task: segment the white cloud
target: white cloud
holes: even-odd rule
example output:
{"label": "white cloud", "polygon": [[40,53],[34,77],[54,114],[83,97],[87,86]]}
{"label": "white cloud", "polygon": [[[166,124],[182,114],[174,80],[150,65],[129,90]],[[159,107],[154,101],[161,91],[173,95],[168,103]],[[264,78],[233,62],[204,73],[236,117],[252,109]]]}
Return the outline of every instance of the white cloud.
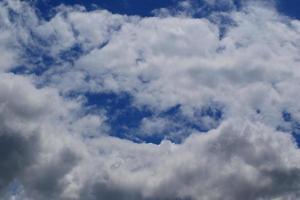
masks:
{"label": "white cloud", "polygon": [[[0,36],[0,49],[3,53],[0,57],[1,70],[0,79],[0,152],[4,152],[0,162],[0,192],[10,196],[9,185],[16,180],[22,189],[22,199],[60,199],[64,200],[77,199],[160,200],[175,199],[299,199],[300,179],[300,153],[290,134],[276,131],[277,127],[283,124],[282,111],[288,111],[298,121],[300,106],[297,96],[299,90],[300,38],[300,22],[281,15],[273,8],[249,1],[243,9],[230,11],[225,15],[235,22],[228,26],[224,36],[220,39],[218,25],[208,19],[195,19],[184,15],[163,17],[159,16],[145,18],[116,15],[100,10],[88,12],[80,8],[60,7],[57,14],[48,21],[39,18],[29,4],[16,1],[3,1],[0,12]],[[135,106],[147,105],[155,113],[153,117],[143,120],[139,130],[150,135],[163,129],[170,130],[181,122],[169,121],[158,114],[175,105],[181,105],[182,116],[189,120],[202,122],[212,130],[205,134],[194,131],[182,144],[175,144],[164,140],[160,145],[148,144],[137,144],[127,140],[114,138],[107,135],[108,128],[102,123],[108,116],[101,112],[89,113],[82,98],[85,92],[126,92],[133,96]],[[43,75],[12,75],[6,71],[17,65],[29,66],[33,70],[36,66],[28,63],[26,45],[57,60]],[[207,116],[197,116],[195,112],[203,107],[221,105],[224,118],[219,124]],[[82,55],[68,63],[60,54],[77,45],[81,47]],[[81,97],[71,98],[65,94],[79,93]],[[17,17],[13,19],[7,13],[13,9]],[[220,1],[208,1],[215,4]]]}
{"label": "white cloud", "polygon": [[81,199],[97,199],[101,198],[120,199],[236,199],[244,198],[253,199],[267,198],[266,199],[284,198],[296,199],[299,186],[299,153],[287,134],[277,132],[259,123],[249,124],[236,120],[225,123],[218,129],[203,135],[194,134],[182,144],[178,145],[165,142],[158,146],[147,144],[135,144],[123,140],[107,138],[91,141],[98,153],[88,159],[93,160],[84,162],[83,166],[79,165],[72,176],[85,179],[84,184],[80,190]]}

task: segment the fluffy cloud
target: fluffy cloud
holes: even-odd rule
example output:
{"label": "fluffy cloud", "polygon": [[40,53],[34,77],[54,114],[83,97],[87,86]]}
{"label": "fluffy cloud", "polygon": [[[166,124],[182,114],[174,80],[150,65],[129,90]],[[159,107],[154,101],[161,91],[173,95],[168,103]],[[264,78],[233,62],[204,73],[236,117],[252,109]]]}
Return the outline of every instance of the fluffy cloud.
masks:
{"label": "fluffy cloud", "polygon": [[[300,154],[291,132],[290,123],[297,124],[300,118],[300,105],[297,96],[299,89],[300,22],[279,14],[274,7],[249,0],[241,9],[231,9],[227,12],[215,12],[205,18],[192,18],[190,13],[181,12],[177,14],[152,16],[147,18],[112,14],[104,10],[87,11],[81,7],[70,7],[60,6],[53,17],[48,20],[43,19],[36,14],[32,5],[25,2],[8,0],[0,3],[0,49],[3,53],[0,57],[1,70],[0,79],[0,199],[35,199],[90,200],[102,199],[131,200],[172,200],[223,199],[227,200],[244,199],[298,199],[300,195]],[[140,109],[147,107],[151,112],[151,116],[144,117],[138,126],[131,131],[132,136],[165,134],[166,139],[181,138],[182,143],[178,144],[165,140],[158,145],[143,143],[138,144],[128,140],[110,136],[111,125],[105,120],[113,117],[105,109],[89,106],[87,94],[125,93],[133,97],[130,106]],[[207,1],[208,5],[225,4],[235,5],[230,1]],[[180,2],[185,9],[190,9],[189,2]],[[200,126],[209,132],[201,133],[195,126]],[[167,112],[178,106],[178,113]]]}
{"label": "fluffy cloud", "polygon": [[84,184],[79,191],[80,199],[210,199],[238,199],[242,198],[251,199],[273,199],[277,198],[288,199],[294,199],[298,198],[299,182],[299,153],[289,136],[283,133],[275,131],[261,124],[249,124],[236,120],[224,122],[220,128],[203,135],[193,134],[182,145],[176,145],[166,141],[157,146],[149,144],[136,144],[123,140],[108,138],[91,141],[90,147],[97,149],[97,153],[78,166],[71,174],[75,178],[82,177]]}

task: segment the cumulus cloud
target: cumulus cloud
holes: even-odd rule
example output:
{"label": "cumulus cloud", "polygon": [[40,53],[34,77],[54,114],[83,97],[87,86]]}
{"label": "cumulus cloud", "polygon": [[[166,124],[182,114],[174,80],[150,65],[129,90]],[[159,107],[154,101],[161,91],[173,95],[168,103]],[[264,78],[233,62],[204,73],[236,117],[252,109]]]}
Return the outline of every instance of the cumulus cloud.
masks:
{"label": "cumulus cloud", "polygon": [[[53,157],[60,156],[60,149],[65,148],[59,144],[59,140],[55,141],[55,134],[51,134],[51,128],[46,128],[46,126],[58,126],[57,119],[52,119],[51,115],[63,116],[65,112],[63,108],[57,107],[61,105],[59,97],[55,92],[49,89],[37,90],[28,79],[8,74],[1,74],[1,85],[0,89],[1,93],[1,99],[0,103],[1,107],[1,126],[1,132],[0,136],[1,140],[1,159],[0,163],[1,169],[1,191],[4,192],[8,185],[13,181],[18,178],[22,179],[27,177],[25,174],[30,168],[44,162],[43,156],[47,155],[49,160]],[[51,140],[54,142],[55,146],[51,145]],[[30,173],[28,177],[33,176],[34,173]]]}
{"label": "cumulus cloud", "polygon": [[[11,199],[46,200],[50,199],[73,200],[93,200],[100,199],[123,200],[174,200],[223,199],[227,200],[248,199],[298,199],[300,195],[300,157],[299,150],[292,136],[293,128],[285,128],[292,123],[297,124],[300,118],[300,105],[297,96],[299,90],[300,38],[300,22],[289,18],[277,12],[274,6],[249,0],[241,8],[212,13],[204,18],[195,18],[193,13],[180,12],[164,15],[158,12],[153,17],[125,16],[102,10],[87,11],[82,7],[72,7],[60,6],[53,17],[46,20],[36,14],[34,6],[22,1],[6,0],[0,3],[0,49],[3,53],[0,57],[0,199],[6,200]],[[111,126],[108,119],[113,118],[106,109],[88,105],[88,94],[99,94],[103,93],[128,94],[133,99],[129,103],[131,107],[150,110],[149,116],[143,117],[137,127],[130,131],[131,137],[163,135],[164,140],[158,145],[147,143],[135,143],[129,140],[110,136]],[[235,6],[232,1],[207,1],[208,5],[225,4]],[[190,9],[191,2],[181,2],[182,9]],[[177,144],[170,142],[179,137],[181,142]]]}
{"label": "cumulus cloud", "polygon": [[[74,172],[73,176],[79,176],[84,173],[88,173],[84,185],[80,191],[81,199],[100,199],[104,198],[115,199],[238,199],[242,198],[251,199],[273,199],[277,198],[294,199],[298,198],[299,180],[299,153],[290,139],[285,133],[277,132],[261,124],[247,124],[238,120],[225,122],[220,128],[203,135],[192,134],[183,144],[176,145],[166,141],[157,146],[149,144],[136,144],[117,139],[105,138],[94,141],[90,145],[98,149],[97,155],[92,157],[93,161],[86,161],[84,166],[79,166]],[[94,166],[98,171],[90,170]]]}

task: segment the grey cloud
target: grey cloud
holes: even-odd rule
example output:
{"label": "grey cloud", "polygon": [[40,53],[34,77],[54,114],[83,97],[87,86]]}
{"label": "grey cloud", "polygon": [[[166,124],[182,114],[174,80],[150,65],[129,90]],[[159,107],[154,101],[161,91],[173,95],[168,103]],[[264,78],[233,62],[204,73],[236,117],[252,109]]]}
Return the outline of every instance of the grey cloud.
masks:
{"label": "grey cloud", "polygon": [[[79,199],[143,199],[147,200],[158,199],[164,200],[185,199],[217,199],[233,200],[242,198],[256,200],[265,199],[284,198],[297,199],[299,187],[299,153],[288,136],[283,133],[277,132],[260,124],[246,125],[246,129],[240,127],[242,123],[238,120],[224,123],[220,128],[205,135],[192,135],[185,143],[178,145],[168,143],[157,146],[133,144],[127,143],[121,140],[117,141],[109,140],[98,143],[95,148],[105,148],[108,153],[99,155],[99,161],[92,156],[97,172],[91,173],[93,177],[86,180],[81,189]],[[113,162],[116,158],[119,162],[118,168],[105,167],[107,162]],[[111,144],[109,146],[103,143]]]}
{"label": "grey cloud", "polygon": [[28,196],[34,199],[59,199],[61,194],[65,187],[65,183],[62,181],[65,175],[71,171],[74,166],[76,166],[79,160],[78,156],[70,149],[64,149],[51,160],[35,167],[35,165],[25,173],[22,178],[23,183],[26,191],[28,189]]}
{"label": "grey cloud", "polygon": [[64,189],[64,183],[60,179],[72,169],[76,164],[79,158],[77,154],[66,143],[60,144],[60,140],[64,140],[65,127],[62,132],[50,128],[57,126],[62,126],[56,121],[65,114],[67,104],[63,107],[55,107],[58,105],[62,106],[63,101],[54,90],[48,89],[37,89],[30,80],[22,77],[9,74],[1,74],[0,87],[0,120],[0,153],[1,157],[0,162],[0,190],[2,195],[9,193],[11,184],[17,183],[23,188],[28,195],[34,199],[46,199],[59,196]]}
{"label": "grey cloud", "polygon": [[23,137],[20,135],[12,133],[3,133],[3,127],[0,136],[0,153],[1,157],[0,164],[0,191],[4,189],[17,177],[18,177],[34,162],[38,155],[39,147],[39,141],[38,136],[31,136],[27,138]]}
{"label": "grey cloud", "polygon": [[95,183],[90,186],[88,184],[81,193],[80,195],[80,199],[93,200],[105,199],[116,200],[136,200],[143,199],[141,195],[140,196],[139,191],[130,191],[130,189],[120,188],[114,185],[111,185],[103,183]]}
{"label": "grey cloud", "polygon": [[291,194],[295,193],[295,198],[299,198],[300,196],[299,188],[300,186],[300,172],[299,168],[293,168],[291,169],[281,169],[267,170],[262,172],[264,177],[265,176],[270,177],[271,179],[272,184],[267,188],[264,189],[263,188],[261,192],[263,197],[280,197],[281,195],[285,195],[287,196]]}

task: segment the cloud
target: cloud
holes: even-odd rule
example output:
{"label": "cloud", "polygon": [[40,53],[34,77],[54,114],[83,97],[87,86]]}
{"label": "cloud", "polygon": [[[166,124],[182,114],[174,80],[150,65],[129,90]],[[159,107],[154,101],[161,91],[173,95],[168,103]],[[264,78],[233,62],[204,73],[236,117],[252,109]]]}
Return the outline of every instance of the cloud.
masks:
{"label": "cloud", "polygon": [[[91,157],[94,166],[87,161],[84,167],[82,166],[75,170],[78,177],[84,173],[90,174],[80,193],[80,198],[89,199],[109,198],[114,199],[197,199],[201,198],[206,199],[237,199],[242,198],[257,199],[264,198],[268,199],[281,198],[297,198],[299,186],[299,153],[287,134],[276,132],[261,124],[243,124],[241,128],[241,122],[237,120],[224,123],[220,128],[203,135],[193,134],[183,144],[177,145],[165,141],[159,146],[148,144],[136,144],[119,139],[105,138],[96,141],[92,141],[99,154]],[[93,166],[99,171],[90,170]]]}
{"label": "cloud", "polygon": [[[49,195],[49,198],[60,196],[60,190],[63,188],[60,179],[70,171],[80,157],[78,142],[74,139],[68,136],[68,128],[65,124],[72,123],[76,125],[79,121],[78,129],[86,124],[77,118],[75,122],[70,119],[72,110],[76,109],[76,103],[71,102],[69,103],[61,98],[55,89],[48,88],[38,89],[33,84],[30,79],[19,76],[5,73],[1,75],[0,86],[0,108],[1,112],[0,117],[1,121],[0,126],[1,155],[0,166],[1,170],[0,181],[0,191],[2,196],[9,191],[10,185],[15,181],[19,181],[28,195],[34,199],[42,199]],[[77,144],[78,148],[73,150],[72,146]],[[65,116],[69,119],[64,120]]]}
{"label": "cloud", "polygon": [[[292,136],[293,130],[280,128],[289,125],[283,114],[287,112],[295,125],[299,119],[300,105],[297,96],[299,88],[300,23],[278,13],[274,7],[248,0],[241,8],[211,14],[204,18],[196,18],[182,13],[145,17],[117,15],[104,10],[87,11],[81,7],[60,6],[53,17],[48,20],[39,17],[32,6],[26,2],[6,0],[0,3],[0,41],[0,49],[5,57],[0,57],[0,153],[0,191],[3,199],[78,200],[114,199],[119,200],[136,199],[140,200],[255,199],[299,199],[300,157],[299,150]],[[136,122],[140,123],[130,131],[131,138],[143,135],[162,135],[163,141],[157,145],[149,143],[135,143],[129,140],[110,136],[113,124],[108,121],[114,117],[107,107],[88,106],[88,94],[98,94],[114,93],[116,99],[125,93],[133,99],[127,102],[127,108],[146,109],[151,113]],[[206,1],[211,4],[228,3],[233,1]],[[181,140],[179,144],[172,143],[178,136]],[[17,192],[11,190],[15,183]],[[181,4],[189,10],[189,4]],[[225,16],[228,23],[222,24]],[[220,26],[226,26],[223,33]],[[180,108],[176,113],[172,108]]]}
{"label": "cloud", "polygon": [[[138,104],[148,104],[163,109],[178,104],[197,106],[203,106],[211,101],[224,102],[229,105],[233,100],[232,95],[239,96],[243,89],[259,84],[272,88],[284,80],[293,80],[297,72],[292,68],[298,64],[297,57],[298,51],[294,41],[299,40],[296,21],[290,21],[281,16],[274,10],[256,6],[249,6],[242,11],[230,13],[230,18],[237,24],[230,26],[223,39],[219,41],[219,31],[217,25],[205,19],[195,19],[175,17],[160,18],[158,17],[139,19],[134,18],[122,24],[121,29],[112,33],[106,45],[92,50],[75,61],[73,69],[68,71],[68,67],[49,69],[50,80],[64,92],[81,90],[94,92],[113,91],[126,91],[134,95]],[[289,74],[293,70],[295,74]],[[73,80],[76,75],[76,82]]]}
{"label": "cloud", "polygon": [[14,178],[34,160],[34,154],[38,149],[37,143],[38,139],[34,137],[28,138],[24,138],[17,135],[9,134],[2,133],[0,137],[1,141],[1,155],[3,155],[1,159],[1,187],[0,185],[1,190],[4,190]]}

